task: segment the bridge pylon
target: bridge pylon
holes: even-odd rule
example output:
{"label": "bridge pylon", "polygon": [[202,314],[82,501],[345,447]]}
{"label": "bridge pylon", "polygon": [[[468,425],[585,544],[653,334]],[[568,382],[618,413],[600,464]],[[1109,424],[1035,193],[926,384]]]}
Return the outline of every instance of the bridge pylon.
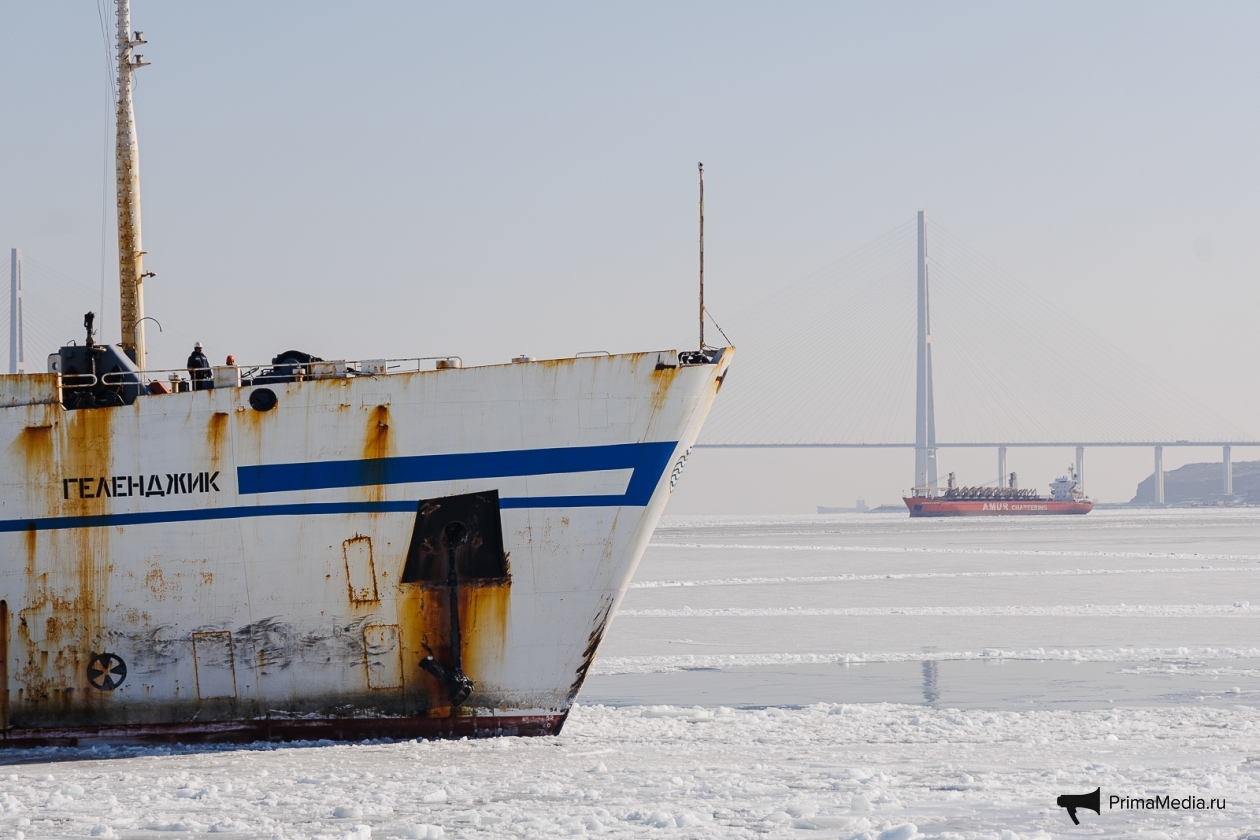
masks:
{"label": "bridge pylon", "polygon": [[917,272],[918,312],[915,463],[915,492],[934,496],[938,488],[931,349],[930,307],[927,241],[927,225],[925,211],[919,210],[918,215],[918,268]]}

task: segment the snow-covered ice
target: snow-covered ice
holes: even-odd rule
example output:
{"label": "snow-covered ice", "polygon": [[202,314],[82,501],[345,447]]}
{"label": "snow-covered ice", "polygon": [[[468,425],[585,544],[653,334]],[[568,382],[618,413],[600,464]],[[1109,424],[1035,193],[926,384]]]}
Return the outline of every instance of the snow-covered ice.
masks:
{"label": "snow-covered ice", "polygon": [[821,704],[799,709],[758,709],[580,706],[559,738],[191,750],[48,751],[24,753],[25,760],[77,757],[83,760],[15,765],[0,782],[5,827],[29,838],[78,836],[169,837],[201,835],[351,838],[599,835],[613,837],[909,837],[1002,838],[1070,835],[1071,825],[1055,797],[1100,788],[1130,796],[1166,794],[1225,798],[1224,811],[1109,811],[1081,816],[1090,834],[1238,838],[1260,824],[1260,714],[1252,707],[1009,712],[976,712],[906,706]]}
{"label": "snow-covered ice", "polygon": [[[1241,838],[1260,833],[1260,616],[1260,514],[1238,511],[1097,512],[1082,518],[926,522],[879,516],[667,520],[651,545],[575,710],[559,738],[275,746],[21,751],[0,768],[0,837],[231,837],[416,838],[601,836],[618,837],[803,837],[887,840],[1096,836]],[[1121,810],[1107,808],[1109,795],[1223,798],[1224,810]],[[758,708],[751,692],[724,706],[690,699],[778,680],[779,705]],[[811,695],[842,684],[847,675],[866,675],[871,703],[844,703]],[[1102,788],[1102,815],[1082,811],[1077,829],[1055,798]],[[619,706],[596,702],[631,683],[642,700]],[[1028,692],[1028,683],[1055,675],[1057,691]],[[1150,684],[1165,686],[1140,698],[1123,688]]]}

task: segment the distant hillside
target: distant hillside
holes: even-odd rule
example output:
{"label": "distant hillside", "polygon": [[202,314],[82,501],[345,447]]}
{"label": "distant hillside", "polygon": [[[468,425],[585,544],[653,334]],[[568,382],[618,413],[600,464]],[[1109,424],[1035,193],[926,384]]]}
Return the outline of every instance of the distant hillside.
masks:
{"label": "distant hillside", "polygon": [[[1223,464],[1218,461],[1211,463],[1193,463],[1165,472],[1165,504],[1171,504],[1194,502],[1215,502],[1223,499]],[[1233,463],[1233,483],[1234,497],[1243,502],[1260,505],[1260,461]],[[1155,477],[1153,473],[1138,485],[1136,494],[1130,503],[1139,504],[1154,504],[1156,500],[1155,487]]]}

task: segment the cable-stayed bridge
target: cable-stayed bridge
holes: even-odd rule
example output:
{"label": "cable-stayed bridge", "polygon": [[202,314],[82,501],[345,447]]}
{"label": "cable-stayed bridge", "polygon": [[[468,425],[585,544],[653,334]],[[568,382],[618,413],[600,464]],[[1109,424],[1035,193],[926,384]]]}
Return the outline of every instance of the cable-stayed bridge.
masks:
{"label": "cable-stayed bridge", "polygon": [[[1153,450],[1157,500],[1163,501],[1163,449],[1171,447],[1220,447],[1222,454],[1222,496],[1232,495],[1232,448],[1260,446],[1260,439],[1215,412],[1112,343],[1083,326],[1042,290],[1003,270],[937,223],[929,227],[923,214],[724,322],[740,349],[739,360],[697,445],[707,448],[913,449],[916,457],[913,487],[937,488],[937,452],[944,449],[992,449],[998,457],[993,481],[1005,476],[1008,448],[1075,448],[1077,474],[1084,480],[1087,448],[1140,447]],[[23,336],[31,348],[58,348],[66,306],[103,311],[109,300],[101,286],[82,282],[14,249],[10,254],[11,294],[0,298],[0,323],[9,322],[11,335],[5,367],[14,370]],[[42,356],[26,354],[25,370],[43,370]],[[191,346],[191,338],[169,330],[178,347]],[[103,315],[97,320],[106,328],[115,320]],[[22,271],[33,281],[22,288]]]}
{"label": "cable-stayed bridge", "polygon": [[[698,446],[708,448],[914,449],[916,491],[933,493],[938,486],[937,451],[948,448],[995,449],[997,483],[1005,481],[1008,448],[1074,448],[1078,476],[1084,484],[1086,448],[1141,447],[1153,450],[1157,502],[1164,502],[1163,450],[1168,447],[1220,447],[1222,454],[1222,496],[1233,495],[1232,448],[1260,446],[1260,440],[1211,410],[1114,344],[1089,330],[1038,289],[1010,275],[937,224],[930,229],[924,214],[754,306],[730,324],[742,357],[730,384],[717,404]],[[823,364],[784,364],[802,359]]]}

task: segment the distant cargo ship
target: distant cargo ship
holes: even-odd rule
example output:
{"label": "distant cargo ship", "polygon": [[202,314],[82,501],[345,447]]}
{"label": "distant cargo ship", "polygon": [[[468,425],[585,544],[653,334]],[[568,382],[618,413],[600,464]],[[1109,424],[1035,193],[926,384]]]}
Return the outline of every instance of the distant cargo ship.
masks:
{"label": "distant cargo ship", "polygon": [[1057,478],[1050,486],[1050,498],[1040,496],[1035,490],[1018,490],[1016,473],[1011,473],[1008,487],[957,487],[954,473],[950,473],[945,494],[937,496],[932,488],[916,488],[912,496],[903,498],[912,517],[1023,515],[1053,515],[1086,514],[1092,510],[1094,502],[1085,496],[1075,471],[1070,469],[1068,475]]}

